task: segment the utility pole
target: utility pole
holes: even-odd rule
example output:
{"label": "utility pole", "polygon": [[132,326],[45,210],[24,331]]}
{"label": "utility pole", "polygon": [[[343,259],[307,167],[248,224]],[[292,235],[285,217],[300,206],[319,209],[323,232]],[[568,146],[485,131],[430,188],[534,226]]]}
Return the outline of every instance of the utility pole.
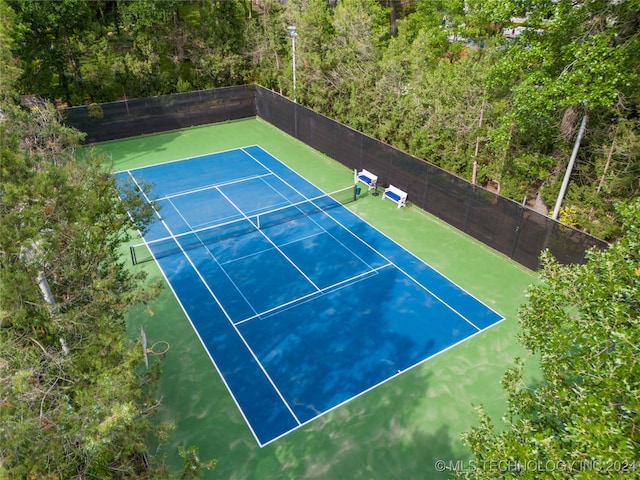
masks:
{"label": "utility pole", "polygon": [[582,138],[587,124],[588,117],[585,113],[583,117],[569,162],[563,181],[552,216],[552,220],[557,220],[558,215],[570,178],[571,174],[577,155]]}

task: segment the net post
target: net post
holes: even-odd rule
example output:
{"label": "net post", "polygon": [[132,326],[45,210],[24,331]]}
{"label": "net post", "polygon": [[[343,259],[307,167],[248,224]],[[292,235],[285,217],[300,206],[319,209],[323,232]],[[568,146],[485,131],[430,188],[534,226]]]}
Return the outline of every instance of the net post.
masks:
{"label": "net post", "polygon": [[133,265],[137,265],[137,260],[135,250],[133,246],[130,246],[130,254],[132,262]]}

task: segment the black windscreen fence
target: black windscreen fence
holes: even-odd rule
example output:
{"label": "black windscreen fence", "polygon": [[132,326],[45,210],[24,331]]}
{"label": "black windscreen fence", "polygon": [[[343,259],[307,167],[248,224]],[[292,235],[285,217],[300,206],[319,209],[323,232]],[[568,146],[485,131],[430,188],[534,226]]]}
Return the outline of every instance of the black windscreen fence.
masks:
{"label": "black windscreen fence", "polygon": [[129,99],[115,102],[62,109],[63,121],[87,134],[85,142],[92,143],[213,123],[256,116],[255,105],[255,88],[251,85],[224,88],[138,99]]}
{"label": "black windscreen fence", "polygon": [[577,230],[563,225],[525,206],[480,187],[424,161],[293,102],[270,90],[256,86],[256,110],[258,116],[306,144],[352,169],[366,169],[378,176],[378,185],[383,188],[391,184],[408,193],[408,201],[529,268],[535,270],[539,267],[539,255],[545,249],[549,249],[561,263],[584,263],[586,251],[592,247],[606,248],[608,243]]}
{"label": "black windscreen fence", "polygon": [[65,123],[87,133],[86,142],[91,143],[257,116],[293,137],[352,169],[366,169],[377,175],[379,189],[391,184],[408,193],[408,201],[532,270],[538,269],[540,253],[547,248],[563,264],[584,263],[587,250],[593,247],[607,248],[606,242],[555,221],[525,206],[480,187],[446,171],[302,106],[270,90],[254,84],[210,90],[63,109],[62,114]]}

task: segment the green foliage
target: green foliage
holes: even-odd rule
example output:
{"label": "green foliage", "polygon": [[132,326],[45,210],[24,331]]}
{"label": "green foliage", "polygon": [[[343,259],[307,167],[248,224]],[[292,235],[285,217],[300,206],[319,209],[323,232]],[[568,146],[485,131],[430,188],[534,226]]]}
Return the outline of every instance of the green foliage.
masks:
{"label": "green foliage", "polygon": [[[636,142],[640,78],[637,74],[640,9],[635,1],[420,0],[408,6],[394,1],[398,34],[389,36],[390,2],[369,0],[217,1],[111,1],[67,0],[56,2],[5,0],[3,15],[9,28],[2,39],[19,61],[7,57],[7,78],[19,74],[21,93],[40,93],[56,101],[74,104],[92,103],[254,82],[293,97],[292,52],[286,25],[297,25],[297,102],[470,179],[473,160],[479,164],[479,181],[520,202],[525,194],[554,202],[582,113],[589,113],[589,125],[565,199],[575,211],[575,224],[609,240],[620,234],[613,207],[615,201],[638,196]],[[507,41],[501,29],[516,25],[524,28],[518,38]],[[602,153],[613,144],[613,154]]]}
{"label": "green foliage", "polygon": [[[638,262],[637,202],[619,207],[626,224],[624,231],[613,206],[640,194],[638,38],[638,1],[420,0],[399,13],[397,37],[388,33],[389,3],[368,0],[220,1],[55,1],[0,0],[0,87],[3,103],[0,113],[0,230],[0,298],[1,346],[7,354],[1,361],[0,424],[9,440],[1,445],[0,477],[166,477],[160,462],[151,458],[152,469],[142,468],[145,436],[166,433],[149,419],[152,406],[139,388],[159,375],[141,379],[132,374],[140,351],[123,336],[123,312],[155,294],[140,287],[143,278],[126,270],[117,252],[131,227],[144,228],[150,209],[131,188],[118,201],[113,180],[91,153],[82,159],[71,153],[82,137],[58,123],[55,111],[39,100],[23,110],[13,102],[13,93],[41,94],[57,102],[92,103],[91,116],[100,117],[99,102],[256,81],[292,96],[292,45],[285,26],[297,25],[297,101],[469,179],[473,161],[479,162],[479,181],[517,200],[540,193],[547,202],[554,201],[582,113],[589,112],[589,125],[565,199],[561,220],[608,239],[623,238],[605,253],[593,253],[587,266],[565,268],[546,256],[543,285],[532,289],[530,306],[522,310],[523,342],[542,357],[544,382],[535,388],[523,388],[520,366],[510,371],[503,381],[510,395],[509,430],[500,435],[487,417],[465,437],[480,458],[549,459],[587,458],[637,460],[637,393],[636,339]],[[194,449],[185,448],[185,479],[214,464],[201,462]],[[517,40],[507,42],[501,32],[518,16],[527,28]],[[41,274],[48,280],[55,306],[46,302],[37,281]],[[484,42],[486,49],[450,40],[451,35]],[[18,93],[11,85],[18,78]]]}
{"label": "green foliage", "polygon": [[607,250],[589,251],[587,263],[583,265],[561,266],[548,252],[543,255],[542,283],[529,289],[529,301],[520,311],[522,330],[520,338],[525,347],[540,358],[542,381],[530,387],[523,382],[521,361],[504,376],[503,384],[509,396],[506,431],[498,433],[490,420],[480,411],[480,424],[462,437],[474,453],[479,465],[487,466],[468,474],[472,478],[504,478],[505,472],[495,468],[498,462],[509,462],[513,465],[565,465],[571,462],[585,470],[569,472],[563,468],[542,471],[523,470],[523,478],[535,478],[542,473],[548,478],[627,478],[630,472],[614,466],[637,465],[640,458],[640,431],[637,424],[640,407],[640,366],[638,362],[638,346],[640,342],[640,201],[617,205],[625,230],[623,236]]}
{"label": "green foliage", "polygon": [[333,37],[328,49],[332,69],[328,73],[328,80],[336,91],[332,111],[348,123],[356,128],[366,130],[365,112],[368,104],[366,97],[371,91],[376,72],[376,64],[378,52],[376,46],[379,37],[376,33],[376,20],[382,14],[377,4],[370,0],[343,0],[338,3],[332,18],[333,28]]}
{"label": "green foliage", "polygon": [[540,4],[532,2],[503,2],[511,8],[511,15],[516,16],[524,10],[528,13],[527,27],[520,40],[511,45],[501,59],[495,78],[515,86],[514,91],[516,111],[515,119],[523,130],[536,126],[532,121],[548,119],[553,121],[553,112],[560,112],[566,108],[579,106],[586,110],[614,107],[637,77],[633,65],[637,60],[633,53],[633,48],[623,48],[626,42],[636,43],[635,37],[620,36],[620,26],[625,20],[623,16],[628,13],[626,2],[621,2],[611,9],[609,2],[587,2],[577,5],[572,2],[561,0],[554,5],[544,2]]}
{"label": "green foliage", "polygon": [[0,48],[0,95],[4,96],[13,90],[12,86],[20,73],[17,59],[11,55],[11,49],[15,47],[16,42],[19,42],[23,33],[23,28],[18,28],[14,11],[6,4],[5,0],[0,0],[0,16],[4,25],[0,32],[0,43],[3,47]]}
{"label": "green foliage", "polygon": [[119,252],[134,224],[126,209],[131,206],[144,226],[151,212],[140,207],[139,200],[118,199],[114,177],[101,166],[102,159],[89,155],[79,160],[72,154],[80,135],[60,125],[51,106],[41,103],[25,111],[8,101],[2,104],[4,120],[0,122],[0,265],[0,348],[4,352],[0,361],[0,429],[4,438],[0,450],[0,478],[161,478],[162,462],[156,476],[143,462],[147,435],[160,435],[166,427],[150,419],[156,403],[143,392],[148,379],[135,373],[142,362],[141,349],[124,335],[124,315],[133,305],[155,297],[157,286],[144,287],[142,274],[128,271]]}
{"label": "green foliage", "polygon": [[503,182],[503,188],[502,193],[507,196],[515,197],[521,192],[526,192],[528,188],[532,188],[542,185],[550,175],[556,166],[556,160],[550,156],[525,154],[509,157],[508,161],[505,166],[505,171],[501,177],[507,180]]}
{"label": "green foliage", "polygon": [[[290,41],[285,41],[285,22],[283,16],[283,5],[278,1],[272,0],[256,2],[256,7],[260,13],[253,22],[246,22],[245,37],[245,46],[250,64],[249,69],[248,81],[253,81],[268,88],[278,89],[282,87],[283,67],[284,59],[291,57],[288,48]],[[287,72],[291,69],[286,68]]]}
{"label": "green foliage", "polygon": [[333,104],[340,91],[333,77],[333,71],[336,61],[332,51],[336,33],[333,24],[333,16],[334,10],[330,9],[328,3],[323,0],[309,0],[306,5],[302,2],[287,2],[287,9],[284,13],[287,22],[282,22],[279,27],[288,46],[284,57],[286,86],[286,91],[292,92],[292,86],[291,41],[285,33],[285,26],[292,23],[305,35],[300,35],[296,38],[297,50],[297,86],[300,102],[322,113],[329,115],[333,112]]}
{"label": "green foliage", "polygon": [[186,448],[179,446],[178,448],[180,457],[183,458],[184,464],[182,473],[179,479],[184,480],[197,479],[202,470],[210,470],[215,469],[216,461],[202,462],[198,454],[199,453],[198,448],[193,446]]}

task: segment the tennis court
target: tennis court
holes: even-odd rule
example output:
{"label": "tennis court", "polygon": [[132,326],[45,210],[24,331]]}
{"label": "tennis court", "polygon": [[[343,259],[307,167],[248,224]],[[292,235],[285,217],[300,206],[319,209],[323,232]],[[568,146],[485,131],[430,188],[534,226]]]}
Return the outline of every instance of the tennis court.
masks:
{"label": "tennis court", "polygon": [[145,234],[143,247],[131,249],[136,262],[155,259],[258,443],[263,446],[502,320],[501,316],[341,205],[353,199],[352,179],[344,178],[347,188],[329,196],[258,146],[250,146],[116,173],[118,180],[154,185],[147,198],[159,204],[157,219]]}

